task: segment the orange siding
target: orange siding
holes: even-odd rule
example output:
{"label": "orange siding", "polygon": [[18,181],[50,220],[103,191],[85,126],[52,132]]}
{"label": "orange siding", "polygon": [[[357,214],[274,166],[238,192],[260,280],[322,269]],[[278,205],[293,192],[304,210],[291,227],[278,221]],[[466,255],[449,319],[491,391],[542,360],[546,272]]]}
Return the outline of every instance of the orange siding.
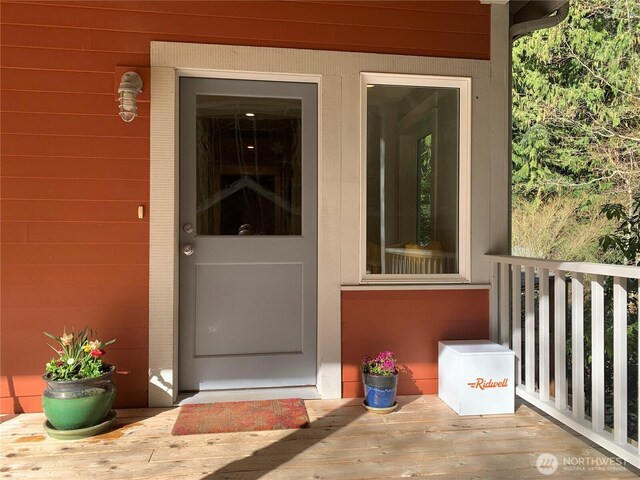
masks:
{"label": "orange siding", "polygon": [[475,290],[381,291],[342,291],[342,373],[343,397],[363,397],[359,368],[361,360],[366,353],[371,356],[387,349],[395,352],[403,371],[399,376],[398,394],[437,394],[438,358],[438,341],[458,339],[487,339],[489,332],[489,290]]}
{"label": "orange siding", "polygon": [[[148,211],[149,189],[149,102],[139,103],[139,118],[127,125],[118,118],[114,92],[116,66],[148,67],[151,40],[304,48],[487,59],[489,54],[489,8],[476,0],[460,2],[388,1],[355,2],[185,1],[60,1],[18,2],[1,0],[0,137],[1,166],[2,318],[0,365],[0,412],[40,410],[41,372],[50,355],[41,332],[90,325],[104,338],[119,338],[106,357],[129,375],[118,375],[117,407],[145,406],[147,395],[148,321],[148,216],[138,221],[136,208],[142,203]],[[147,98],[150,82],[147,69],[143,75],[146,88],[143,98]]]}

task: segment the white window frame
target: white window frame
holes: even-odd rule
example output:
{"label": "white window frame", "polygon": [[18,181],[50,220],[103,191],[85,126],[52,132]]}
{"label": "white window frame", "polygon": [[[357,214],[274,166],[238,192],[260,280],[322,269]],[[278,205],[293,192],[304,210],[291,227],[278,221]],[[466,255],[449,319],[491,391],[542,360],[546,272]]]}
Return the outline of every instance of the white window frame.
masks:
{"label": "white window frame", "polygon": [[[460,77],[392,74],[361,72],[360,81],[361,168],[360,261],[360,284],[374,284],[387,283],[391,284],[406,283],[412,284],[421,283],[470,283],[471,249],[470,226],[471,214],[471,89],[472,83],[470,77]],[[414,86],[444,88],[457,88],[459,92],[459,166],[458,189],[458,274],[366,274],[366,250],[367,244],[366,231],[367,163],[367,84],[403,86]]]}

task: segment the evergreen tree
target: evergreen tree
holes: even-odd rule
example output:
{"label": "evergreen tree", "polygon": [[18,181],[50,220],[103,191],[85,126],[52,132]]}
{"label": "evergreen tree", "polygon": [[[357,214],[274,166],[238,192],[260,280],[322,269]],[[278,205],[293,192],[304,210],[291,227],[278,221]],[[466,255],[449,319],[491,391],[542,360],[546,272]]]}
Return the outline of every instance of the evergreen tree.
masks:
{"label": "evergreen tree", "polygon": [[636,0],[572,0],[568,19],[556,27],[536,32],[515,42],[513,52],[513,169],[514,195],[542,201],[551,196],[567,194],[578,189],[594,194],[606,193],[610,199],[617,198],[629,205],[640,187],[640,2]]}

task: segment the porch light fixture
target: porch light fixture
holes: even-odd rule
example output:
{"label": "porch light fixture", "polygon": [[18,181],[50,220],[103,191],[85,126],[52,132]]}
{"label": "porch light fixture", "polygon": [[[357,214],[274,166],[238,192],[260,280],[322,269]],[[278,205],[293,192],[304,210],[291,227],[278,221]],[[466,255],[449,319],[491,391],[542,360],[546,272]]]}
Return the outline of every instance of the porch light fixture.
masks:
{"label": "porch light fixture", "polygon": [[128,71],[122,75],[120,84],[118,90],[119,96],[119,114],[123,121],[130,122],[137,116],[137,94],[142,91],[142,79],[136,72]]}

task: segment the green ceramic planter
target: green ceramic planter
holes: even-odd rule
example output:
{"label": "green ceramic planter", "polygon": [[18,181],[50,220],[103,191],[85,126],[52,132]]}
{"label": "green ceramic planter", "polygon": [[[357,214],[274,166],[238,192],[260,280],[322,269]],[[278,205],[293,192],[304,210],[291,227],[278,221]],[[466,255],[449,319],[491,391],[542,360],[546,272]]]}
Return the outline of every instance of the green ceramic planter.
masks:
{"label": "green ceramic planter", "polygon": [[115,385],[112,378],[116,367],[110,365],[105,365],[110,370],[97,378],[67,381],[53,381],[42,375],[47,385],[42,397],[42,403],[45,416],[52,427],[58,430],[73,430],[86,428],[102,423],[110,412],[116,392]]}

